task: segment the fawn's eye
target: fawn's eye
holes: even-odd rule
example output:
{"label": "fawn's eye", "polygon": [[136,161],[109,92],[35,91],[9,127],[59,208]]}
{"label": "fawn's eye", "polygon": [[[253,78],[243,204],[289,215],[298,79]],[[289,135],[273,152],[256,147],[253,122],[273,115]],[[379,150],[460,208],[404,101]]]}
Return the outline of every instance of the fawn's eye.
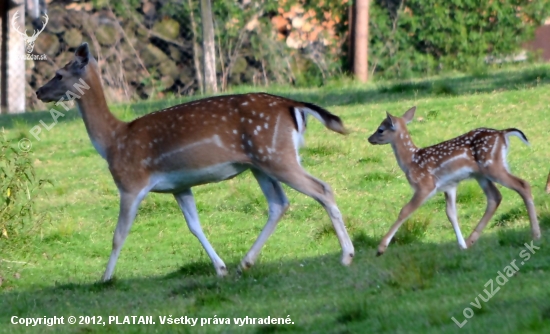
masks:
{"label": "fawn's eye", "polygon": [[56,74],[56,79],[60,80],[64,77],[62,75],[58,74]]}
{"label": "fawn's eye", "polygon": [[380,128],[378,128],[377,132],[378,134],[382,134],[384,131],[384,129]]}

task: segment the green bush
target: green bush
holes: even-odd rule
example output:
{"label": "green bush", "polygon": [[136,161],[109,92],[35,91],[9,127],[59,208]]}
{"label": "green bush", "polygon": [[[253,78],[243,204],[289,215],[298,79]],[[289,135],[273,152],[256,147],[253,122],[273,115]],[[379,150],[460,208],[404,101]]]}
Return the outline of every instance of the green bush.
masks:
{"label": "green bush", "polygon": [[370,15],[370,68],[384,77],[393,78],[405,78],[450,70],[471,71],[479,71],[480,66],[484,66],[485,56],[501,57],[512,55],[526,42],[534,38],[534,31],[550,13],[550,1],[514,0],[407,0],[376,0],[371,2]]}
{"label": "green bush", "polygon": [[0,133],[0,249],[3,254],[6,251],[8,246],[15,244],[19,247],[32,230],[38,227],[43,220],[42,216],[34,215],[35,195],[47,181],[36,178],[34,168],[27,152],[22,152],[13,148],[10,142]]}

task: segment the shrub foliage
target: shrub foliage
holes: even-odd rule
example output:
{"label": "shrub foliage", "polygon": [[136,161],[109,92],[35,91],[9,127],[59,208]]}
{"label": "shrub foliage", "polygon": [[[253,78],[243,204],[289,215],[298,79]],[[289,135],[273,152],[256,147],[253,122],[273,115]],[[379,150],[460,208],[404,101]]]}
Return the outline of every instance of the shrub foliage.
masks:
{"label": "shrub foliage", "polygon": [[486,56],[503,57],[512,55],[520,49],[524,43],[534,38],[534,31],[550,14],[550,1],[513,0],[377,0],[371,2],[370,17],[370,65],[373,70],[385,77],[407,77],[423,74],[433,74],[438,71],[459,70],[474,70],[483,64]]}
{"label": "shrub foliage", "polygon": [[0,245],[3,251],[5,246],[16,241],[21,242],[28,233],[39,225],[43,217],[33,215],[33,208],[35,204],[35,195],[43,186],[48,181],[37,178],[31,161],[28,153],[17,150],[12,147],[10,142],[0,134]]}

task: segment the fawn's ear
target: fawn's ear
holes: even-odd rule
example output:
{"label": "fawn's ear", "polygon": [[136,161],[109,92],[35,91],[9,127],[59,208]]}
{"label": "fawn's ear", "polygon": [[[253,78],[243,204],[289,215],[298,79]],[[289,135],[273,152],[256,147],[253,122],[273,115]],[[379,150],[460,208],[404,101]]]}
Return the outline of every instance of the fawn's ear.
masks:
{"label": "fawn's ear", "polygon": [[87,65],[89,61],[90,56],[88,43],[84,42],[76,49],[75,54],[75,59],[78,64],[79,64],[81,68]]}
{"label": "fawn's ear", "polygon": [[406,111],[402,117],[405,121],[407,125],[409,123],[413,120],[416,109],[416,106],[414,106],[407,111]]}
{"label": "fawn's ear", "polygon": [[395,130],[395,126],[396,122],[395,121],[394,116],[393,116],[388,112],[386,112],[387,116],[387,120],[389,123],[392,130]]}

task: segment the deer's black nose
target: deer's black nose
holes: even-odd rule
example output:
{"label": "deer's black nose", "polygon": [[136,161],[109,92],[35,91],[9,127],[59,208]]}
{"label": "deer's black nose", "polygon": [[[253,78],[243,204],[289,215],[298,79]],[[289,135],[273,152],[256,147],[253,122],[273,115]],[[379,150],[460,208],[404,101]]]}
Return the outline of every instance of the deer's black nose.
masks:
{"label": "deer's black nose", "polygon": [[42,90],[40,87],[36,92],[36,95],[39,100],[40,98],[40,97]]}

